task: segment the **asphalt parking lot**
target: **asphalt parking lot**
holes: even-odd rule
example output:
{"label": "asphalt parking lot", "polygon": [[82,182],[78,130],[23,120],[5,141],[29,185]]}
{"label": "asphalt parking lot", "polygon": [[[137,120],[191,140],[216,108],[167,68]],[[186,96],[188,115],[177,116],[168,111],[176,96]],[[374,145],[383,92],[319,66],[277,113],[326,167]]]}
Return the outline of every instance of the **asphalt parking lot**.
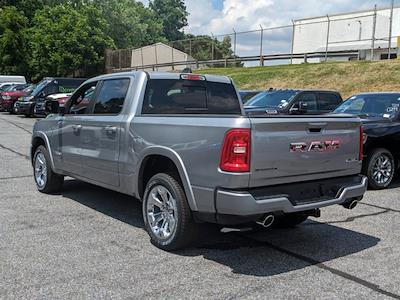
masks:
{"label": "asphalt parking lot", "polygon": [[396,181],[390,189],[383,191],[369,191],[361,204],[351,211],[338,206],[322,209],[322,218],[312,219],[294,229],[271,230],[256,234],[239,232],[220,233],[209,230],[205,232],[201,242],[196,247],[175,253],[163,252],[150,244],[148,236],[142,228],[140,205],[135,199],[68,178],[60,195],[44,195],[37,192],[34,185],[29,157],[30,136],[35,120],[0,112],[0,299],[19,298],[40,299],[71,298],[216,298],[220,299],[241,298],[285,299],[300,298],[314,299],[353,298],[385,299],[400,298],[400,181]]}

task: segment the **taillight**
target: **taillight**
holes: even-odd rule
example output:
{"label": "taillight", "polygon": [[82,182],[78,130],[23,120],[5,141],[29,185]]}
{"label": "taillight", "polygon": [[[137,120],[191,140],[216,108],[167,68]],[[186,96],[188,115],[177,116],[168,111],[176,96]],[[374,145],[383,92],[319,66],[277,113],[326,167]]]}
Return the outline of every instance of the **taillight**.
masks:
{"label": "taillight", "polygon": [[364,127],[360,126],[360,138],[359,155],[359,160],[362,161],[364,156],[364,144],[365,140],[363,128]]}
{"label": "taillight", "polygon": [[229,172],[250,172],[250,157],[251,133],[250,129],[232,129],[227,132],[225,136],[221,154],[220,167],[221,170]]}

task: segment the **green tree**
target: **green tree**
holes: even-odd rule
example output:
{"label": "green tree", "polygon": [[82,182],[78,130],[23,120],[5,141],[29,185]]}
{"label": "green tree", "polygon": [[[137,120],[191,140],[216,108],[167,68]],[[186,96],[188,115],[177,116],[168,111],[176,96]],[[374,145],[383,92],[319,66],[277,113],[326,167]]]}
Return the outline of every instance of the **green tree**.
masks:
{"label": "green tree", "polygon": [[53,7],[46,7],[36,13],[33,20],[34,26],[28,30],[31,56],[29,63],[34,79],[39,79],[45,76],[90,76],[98,73],[102,71],[104,64],[104,58],[105,48],[114,47],[113,40],[104,33],[107,31],[107,23],[102,16],[100,11],[92,5],[86,5],[76,9],[68,5],[57,5]]}
{"label": "green tree", "polygon": [[1,8],[0,9],[0,73],[5,74],[19,74],[17,75],[25,74],[26,70],[26,48],[24,30],[27,24],[27,20],[14,6],[6,6]]}
{"label": "green tree", "polygon": [[187,20],[188,13],[185,5],[183,0],[154,0],[149,2],[149,6],[156,14],[162,21],[163,25],[163,29],[165,37],[170,41],[178,40],[184,38],[184,34],[182,31],[183,28],[188,25]]}
{"label": "green tree", "polygon": [[30,20],[33,16],[36,10],[43,8],[43,7],[47,2],[47,0],[34,0],[36,1],[28,0],[0,0],[0,7],[9,6],[14,6],[18,12],[23,14],[25,16]]}
{"label": "green tree", "polygon": [[[232,49],[231,40],[230,36],[225,36],[222,41],[220,41],[207,35],[202,35],[196,36],[191,34],[187,34],[184,40],[173,42],[173,47],[191,55],[193,58],[199,61],[222,59],[235,57]],[[223,64],[219,64],[209,65],[217,67],[224,66],[224,62]],[[239,66],[243,65],[238,61],[235,65]]]}
{"label": "green tree", "polygon": [[146,7],[140,2],[132,0],[108,0],[106,1],[96,0],[95,4],[101,11],[109,26],[106,32],[114,41],[117,48],[135,48],[161,41],[165,41],[162,22],[152,10]]}

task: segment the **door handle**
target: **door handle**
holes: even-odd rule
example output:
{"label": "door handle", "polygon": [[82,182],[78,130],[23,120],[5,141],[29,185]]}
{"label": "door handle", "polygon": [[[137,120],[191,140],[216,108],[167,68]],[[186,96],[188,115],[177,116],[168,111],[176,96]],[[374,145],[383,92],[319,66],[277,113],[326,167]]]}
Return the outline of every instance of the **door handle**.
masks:
{"label": "door handle", "polygon": [[117,127],[113,126],[106,126],[105,128],[106,134],[111,135],[112,135],[116,134],[117,130]]}
{"label": "door handle", "polygon": [[81,129],[82,129],[82,125],[72,125],[73,132],[76,134],[79,134]]}

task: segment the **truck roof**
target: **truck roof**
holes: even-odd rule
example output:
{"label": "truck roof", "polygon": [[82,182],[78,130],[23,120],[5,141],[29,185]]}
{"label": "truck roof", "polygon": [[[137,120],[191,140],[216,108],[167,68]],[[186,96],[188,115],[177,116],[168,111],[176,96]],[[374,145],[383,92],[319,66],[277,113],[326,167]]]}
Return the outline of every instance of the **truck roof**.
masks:
{"label": "truck roof", "polygon": [[[89,80],[94,81],[92,80],[110,79],[115,78],[123,76],[138,76],[138,74],[145,74],[151,79],[174,79],[178,80],[182,74],[189,74],[187,73],[180,73],[160,72],[156,72],[136,71],[130,71],[126,72],[122,72],[100,75]],[[204,74],[197,74],[205,77],[207,81],[217,82],[221,83],[232,84],[232,80],[228,77],[227,76],[223,76]]]}
{"label": "truck roof", "polygon": [[315,89],[299,89],[296,88],[292,89],[279,89],[267,90],[269,89],[262,91],[265,92],[273,92],[286,91],[290,91],[298,93],[301,92],[321,92],[336,93],[340,93],[337,91],[333,90]]}

